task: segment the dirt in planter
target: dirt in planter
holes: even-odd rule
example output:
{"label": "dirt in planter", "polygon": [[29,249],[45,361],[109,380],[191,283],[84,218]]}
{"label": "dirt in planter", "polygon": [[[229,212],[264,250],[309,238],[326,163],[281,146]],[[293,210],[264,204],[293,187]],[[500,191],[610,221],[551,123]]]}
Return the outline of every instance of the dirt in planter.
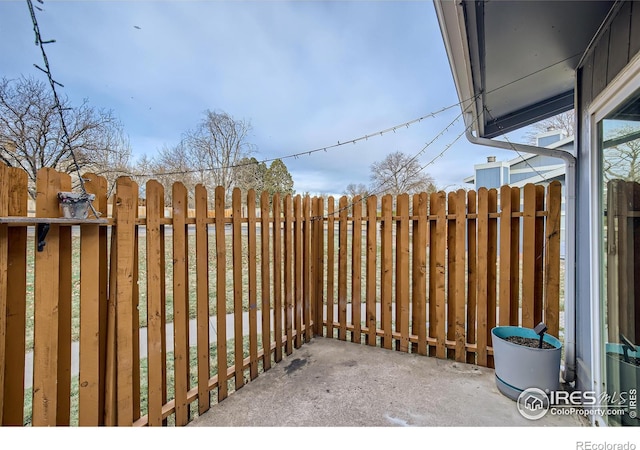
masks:
{"label": "dirt in planter", "polygon": [[[628,363],[629,363],[638,367],[640,367],[640,358],[629,356],[628,359]],[[622,354],[612,353],[608,353],[608,355],[612,357],[616,357],[621,361],[625,361],[624,359],[624,355]]]}
{"label": "dirt in planter", "polygon": [[[519,337],[520,336],[511,336],[504,339],[507,341],[516,344],[532,348],[539,348],[539,339]],[[545,341],[543,341],[543,349],[552,349],[557,348]]]}

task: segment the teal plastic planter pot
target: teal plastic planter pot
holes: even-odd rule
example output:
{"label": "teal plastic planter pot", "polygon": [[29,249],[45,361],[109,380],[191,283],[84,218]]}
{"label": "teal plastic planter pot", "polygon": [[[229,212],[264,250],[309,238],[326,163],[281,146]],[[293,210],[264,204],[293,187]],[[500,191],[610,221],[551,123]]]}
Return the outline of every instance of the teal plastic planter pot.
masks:
{"label": "teal plastic planter pot", "polygon": [[513,326],[501,326],[491,329],[496,382],[498,388],[501,393],[515,401],[521,392],[529,388],[537,388],[552,391],[559,390],[561,351],[562,344],[558,339],[546,333],[543,340],[555,347],[551,349],[532,348],[509,342],[505,339],[514,336],[539,340],[539,336],[533,329]]}

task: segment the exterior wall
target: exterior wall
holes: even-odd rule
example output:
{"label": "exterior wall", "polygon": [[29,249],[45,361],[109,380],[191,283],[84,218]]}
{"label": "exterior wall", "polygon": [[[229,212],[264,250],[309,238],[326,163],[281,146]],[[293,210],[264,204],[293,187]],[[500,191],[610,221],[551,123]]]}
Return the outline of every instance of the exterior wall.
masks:
{"label": "exterior wall", "polygon": [[590,211],[592,186],[599,181],[593,179],[591,172],[592,159],[598,156],[592,153],[590,146],[588,109],[592,102],[640,50],[640,2],[628,1],[621,3],[602,28],[585,54],[582,64],[576,71],[576,100],[578,148],[577,155],[577,172],[576,201],[577,205],[576,228],[577,249],[576,298],[576,322],[577,388],[584,390],[592,388],[591,355],[592,330],[594,326],[591,319],[591,277],[597,274],[591,274],[590,260],[592,247],[590,226],[591,220]]}
{"label": "exterior wall", "polygon": [[476,185],[489,188],[496,188],[501,186],[501,176],[499,167],[492,167],[494,168],[482,169],[477,171],[476,176]]}

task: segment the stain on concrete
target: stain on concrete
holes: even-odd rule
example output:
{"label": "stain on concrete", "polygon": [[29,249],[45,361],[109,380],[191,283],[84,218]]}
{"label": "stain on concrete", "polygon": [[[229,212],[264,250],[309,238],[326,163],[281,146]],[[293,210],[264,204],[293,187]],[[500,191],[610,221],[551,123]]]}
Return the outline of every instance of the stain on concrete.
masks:
{"label": "stain on concrete", "polygon": [[357,366],[358,362],[354,360],[344,361],[343,365],[349,367],[353,367]]}
{"label": "stain on concrete", "polygon": [[295,358],[297,359],[292,360],[290,364],[285,368],[287,375],[290,375],[297,370],[298,370],[308,363],[306,359]]}

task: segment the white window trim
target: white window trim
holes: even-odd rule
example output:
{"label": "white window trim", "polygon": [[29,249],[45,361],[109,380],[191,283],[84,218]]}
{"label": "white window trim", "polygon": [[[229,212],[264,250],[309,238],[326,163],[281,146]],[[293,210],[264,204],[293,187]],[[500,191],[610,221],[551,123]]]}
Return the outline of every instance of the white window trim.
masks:
{"label": "white window trim", "polygon": [[[593,388],[600,396],[604,387],[604,373],[605,369],[602,363],[603,339],[603,331],[602,316],[600,308],[601,300],[601,283],[600,279],[601,261],[601,245],[602,241],[600,209],[600,185],[601,175],[600,158],[597,153],[598,135],[597,124],[640,88],[640,54],[637,54],[628,64],[594,100],[587,110],[589,119],[585,145],[588,149],[591,184],[589,207],[591,244],[590,245],[591,299],[590,311],[592,319],[591,348],[591,371],[593,379]],[[595,415],[591,418],[597,425],[606,426],[606,422],[600,417]]]}

